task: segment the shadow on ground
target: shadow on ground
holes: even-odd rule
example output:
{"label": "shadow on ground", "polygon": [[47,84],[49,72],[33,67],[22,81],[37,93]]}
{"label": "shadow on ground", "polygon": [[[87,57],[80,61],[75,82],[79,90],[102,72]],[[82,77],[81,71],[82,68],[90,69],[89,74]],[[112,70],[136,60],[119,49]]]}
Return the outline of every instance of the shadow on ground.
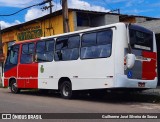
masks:
{"label": "shadow on ground", "polygon": [[[110,93],[106,93],[106,95],[99,97],[98,95],[96,96],[92,96],[87,93],[84,93],[80,94],[82,93],[76,94],[76,96],[71,100],[81,100],[86,101],[101,102],[118,103],[124,103],[137,102],[142,103],[140,102],[147,103],[158,103],[156,104],[160,103],[160,95],[153,94],[149,92],[145,92],[139,93],[138,92],[134,93],[126,93],[128,92],[121,93],[115,92],[117,93],[108,92]],[[47,97],[53,98],[51,97],[62,99],[60,93],[53,91],[45,93],[40,92],[36,90],[24,90],[19,93],[21,94],[27,95],[31,95]]]}

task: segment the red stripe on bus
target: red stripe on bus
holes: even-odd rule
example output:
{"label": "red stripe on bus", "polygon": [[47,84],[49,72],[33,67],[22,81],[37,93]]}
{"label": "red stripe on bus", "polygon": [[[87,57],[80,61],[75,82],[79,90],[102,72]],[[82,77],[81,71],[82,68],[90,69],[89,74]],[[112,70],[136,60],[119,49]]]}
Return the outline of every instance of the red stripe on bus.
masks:
{"label": "red stripe on bus", "polygon": [[38,88],[38,63],[33,63],[29,64],[19,64],[18,71],[18,75],[20,79],[18,79],[18,87],[21,88]]}
{"label": "red stripe on bus", "polygon": [[38,88],[38,63],[33,63],[29,64],[18,64],[18,66],[16,66],[10,69],[4,73],[5,78],[6,78],[8,79],[4,79],[4,87],[8,87],[9,85],[9,79],[12,78],[16,79],[18,89],[19,88]]}
{"label": "red stripe on bus", "polygon": [[150,61],[143,61],[142,66],[142,79],[147,80],[151,80],[155,79],[156,75],[157,77],[156,68],[156,53],[154,52],[150,52],[144,51],[143,50],[142,55],[144,58],[148,58],[148,60],[151,59]]}
{"label": "red stripe on bus", "polygon": [[[13,67],[10,69],[4,72],[4,78],[5,76],[4,81],[4,87],[8,87],[9,85],[9,80],[8,79],[12,78],[17,78],[17,66],[16,66],[14,67]],[[6,79],[6,78],[7,78],[7,79]]]}

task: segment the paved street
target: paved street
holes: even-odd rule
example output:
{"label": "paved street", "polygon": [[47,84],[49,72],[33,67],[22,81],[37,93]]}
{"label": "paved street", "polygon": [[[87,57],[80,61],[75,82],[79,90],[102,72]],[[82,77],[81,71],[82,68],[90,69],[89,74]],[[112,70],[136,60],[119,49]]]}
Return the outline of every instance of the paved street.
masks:
{"label": "paved street", "polygon": [[31,92],[27,91],[23,91],[19,94],[12,94],[9,89],[0,88],[0,113],[160,113],[160,104],[158,104],[159,100],[159,98],[153,98],[156,96],[151,95],[135,94],[131,95],[117,94],[111,94],[111,93],[107,95],[103,98],[98,99],[87,96],[79,96],[79,97],[72,100],[66,100],[61,98],[59,94],[54,93],[50,94],[41,94],[37,92],[33,91]]}

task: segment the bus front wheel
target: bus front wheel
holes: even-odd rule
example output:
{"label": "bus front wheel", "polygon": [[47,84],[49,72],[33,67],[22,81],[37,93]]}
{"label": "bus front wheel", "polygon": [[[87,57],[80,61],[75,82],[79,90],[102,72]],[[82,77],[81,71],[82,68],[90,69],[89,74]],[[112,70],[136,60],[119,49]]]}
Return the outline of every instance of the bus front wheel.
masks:
{"label": "bus front wheel", "polygon": [[10,90],[11,88],[11,92],[16,94],[20,92],[20,90],[17,86],[17,83],[14,81],[12,81],[11,84],[10,88],[11,86]]}
{"label": "bus front wheel", "polygon": [[60,87],[60,91],[62,98],[66,99],[70,99],[72,96],[72,90],[71,83],[68,81],[64,81],[61,85]]}

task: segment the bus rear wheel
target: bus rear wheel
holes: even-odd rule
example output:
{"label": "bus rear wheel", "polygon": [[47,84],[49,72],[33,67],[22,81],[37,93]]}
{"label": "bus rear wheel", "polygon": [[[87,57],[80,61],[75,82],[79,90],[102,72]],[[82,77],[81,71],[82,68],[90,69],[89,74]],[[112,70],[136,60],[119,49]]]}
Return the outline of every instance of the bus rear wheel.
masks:
{"label": "bus rear wheel", "polygon": [[71,99],[72,95],[72,90],[71,83],[69,81],[65,81],[61,84],[60,89],[60,91],[62,98],[67,99]]}
{"label": "bus rear wheel", "polygon": [[10,90],[11,88],[11,92],[16,94],[20,92],[20,90],[17,86],[17,83],[14,81],[12,81],[11,84],[10,88],[11,86]]}

